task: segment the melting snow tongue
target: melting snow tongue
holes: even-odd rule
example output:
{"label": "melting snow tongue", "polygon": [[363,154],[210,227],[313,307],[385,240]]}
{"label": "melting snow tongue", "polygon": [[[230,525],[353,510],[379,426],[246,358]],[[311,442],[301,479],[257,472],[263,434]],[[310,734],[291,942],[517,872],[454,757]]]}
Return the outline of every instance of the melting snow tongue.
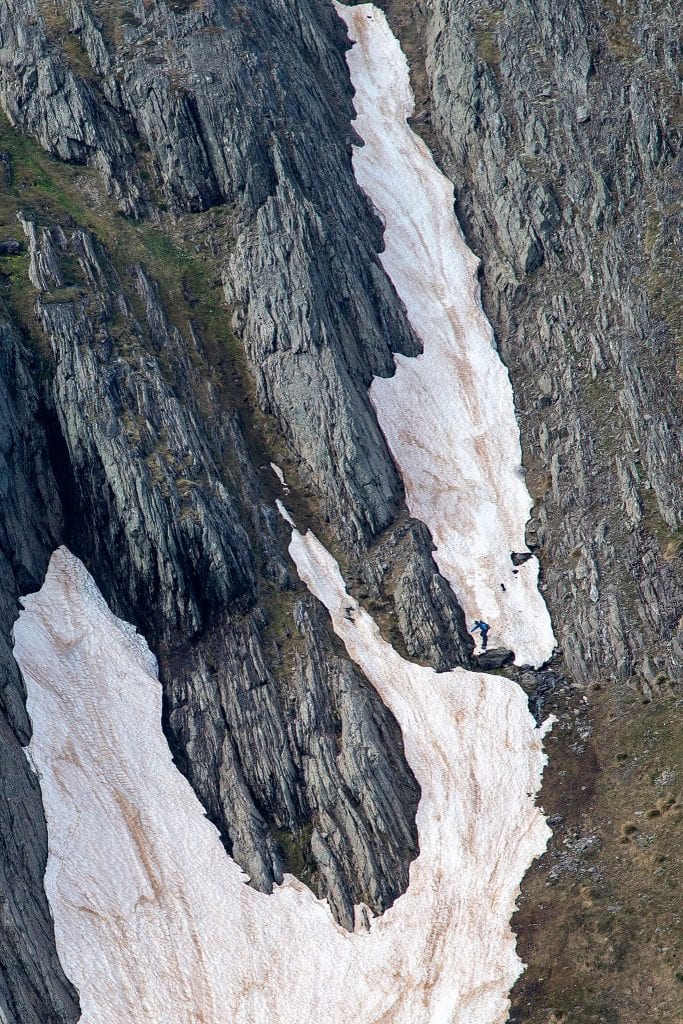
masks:
{"label": "melting snow tongue", "polygon": [[[351,7],[334,4],[355,43],[346,56],[355,92],[356,128],[365,145],[354,149],[353,163],[356,180],[371,199],[384,222],[385,251],[379,256],[401,299],[425,351],[417,358],[395,355],[396,373],[392,378],[375,378],[369,392],[377,417],[404,482],[408,507],[413,515],[427,524],[435,543],[437,565],[454,590],[471,625],[477,617],[490,623],[492,643],[514,650],[517,663],[538,667],[550,658],[555,642],[547,609],[537,587],[539,563],[527,550],[524,533],[532,502],[524,482],[519,434],[509,376],[495,349],[492,330],[482,310],[476,272],[478,261],[467,247],[454,214],[453,185],[436,166],[427,148],[406,122],[415,109],[406,60],[382,13],[370,4]],[[519,565],[512,561],[513,552],[529,556]]]}
{"label": "melting snow tongue", "polygon": [[[348,597],[337,564],[313,535],[293,531],[290,550],[302,579],[329,610],[334,628],[402,727],[407,758],[423,792],[417,815],[420,854],[411,867],[409,888],[384,915],[351,934],[336,925],[327,906],[290,875],[271,897],[254,891],[227,853],[187,781],[175,768],[161,726],[161,691],[154,658],[131,626],[113,616],[83,565],[63,547],[54,553],[42,591],[27,598],[15,629],[15,655],[25,679],[33,731],[29,755],[39,774],[48,827],[49,851],[45,885],[53,915],[59,958],[80,995],[83,1024],[186,1024],[191,1020],[207,1024],[302,1024],[367,1024],[382,1019],[397,1024],[492,1024],[506,1019],[509,989],[521,969],[509,923],[523,872],[545,846],[549,831],[534,801],[543,769],[542,731],[536,728],[521,689],[505,678],[457,670],[440,674],[405,661],[382,639],[373,620]],[[356,609],[351,622],[344,612],[350,603]]]}

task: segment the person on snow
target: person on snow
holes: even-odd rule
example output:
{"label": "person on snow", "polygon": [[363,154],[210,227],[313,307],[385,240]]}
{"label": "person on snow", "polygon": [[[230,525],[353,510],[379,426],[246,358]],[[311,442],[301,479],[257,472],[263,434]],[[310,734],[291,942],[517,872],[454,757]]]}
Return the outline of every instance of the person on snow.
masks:
{"label": "person on snow", "polygon": [[471,631],[472,635],[479,629],[481,636],[481,641],[482,651],[487,649],[488,633],[490,628],[489,624],[481,620],[475,620],[474,625]]}

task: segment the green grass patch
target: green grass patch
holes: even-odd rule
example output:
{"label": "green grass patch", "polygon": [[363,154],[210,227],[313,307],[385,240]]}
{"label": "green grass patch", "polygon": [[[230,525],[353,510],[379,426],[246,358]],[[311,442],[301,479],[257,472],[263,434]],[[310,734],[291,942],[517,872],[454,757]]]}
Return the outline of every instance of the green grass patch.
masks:
{"label": "green grass patch", "polygon": [[63,0],[37,0],[38,9],[43,21],[47,37],[53,45],[61,54],[64,61],[75,74],[81,77],[92,81],[96,81],[96,75],[78,34],[74,32]]}
{"label": "green grass patch", "polygon": [[[23,253],[17,256],[0,257],[0,294],[6,307],[12,311],[14,318],[26,336],[35,340],[38,334],[38,324],[35,311],[36,292],[29,280],[28,274],[29,264],[29,257],[27,253]],[[45,355],[42,345],[37,347],[41,354]]]}
{"label": "green grass patch", "polygon": [[[522,908],[515,918],[521,957],[530,965],[513,992],[514,1018],[529,1024],[603,1024],[633,1020],[633,992],[638,991],[638,1012],[644,1020],[673,1024],[680,1022],[681,994],[677,974],[683,962],[683,934],[680,927],[680,902],[676,897],[683,883],[681,788],[683,761],[680,700],[665,688],[651,702],[625,701],[617,688],[606,686],[591,696],[591,717],[594,728],[590,749],[578,757],[566,748],[560,731],[547,739],[550,760],[540,801],[548,813],[561,813],[566,823],[558,828],[548,853],[532,867],[523,885]],[[576,833],[596,837],[590,851],[567,857]]]}
{"label": "green grass patch", "polygon": [[311,838],[313,830],[313,824],[309,822],[301,828],[296,830],[274,829],[273,835],[281,850],[285,864],[285,870],[293,875],[309,886],[314,888],[314,881],[315,861],[311,852]]}
{"label": "green grass patch", "polygon": [[474,31],[474,37],[477,54],[485,63],[494,68],[500,64],[501,58],[501,53],[497,30],[504,13],[502,9],[494,9],[484,10],[479,16]]}
{"label": "green grass patch", "polygon": [[632,63],[642,56],[642,52],[635,40],[635,27],[637,15],[637,6],[632,6],[633,14],[628,9],[629,0],[625,0],[623,4],[616,0],[603,0],[607,16],[603,21],[603,25],[609,52],[615,59],[628,64]]}
{"label": "green grass patch", "polygon": [[664,207],[651,205],[646,216],[644,235],[644,248],[648,263],[642,279],[654,311],[669,327],[679,356],[683,355],[683,290],[680,286],[680,254],[677,236],[680,212],[678,200]]}

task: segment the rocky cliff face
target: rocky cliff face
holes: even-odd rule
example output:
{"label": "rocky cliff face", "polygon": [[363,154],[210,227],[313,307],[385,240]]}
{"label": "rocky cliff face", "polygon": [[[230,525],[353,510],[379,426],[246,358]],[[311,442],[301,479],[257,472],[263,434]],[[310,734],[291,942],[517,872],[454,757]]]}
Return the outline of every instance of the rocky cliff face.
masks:
{"label": "rocky cliff face", "polygon": [[[239,863],[264,890],[290,869],[325,894],[346,926],[358,899],[380,911],[404,888],[415,845],[416,785],[406,766],[397,725],[334,640],[317,605],[294,580],[273,503],[280,490],[269,462],[283,466],[299,524],[311,524],[339,557],[347,579],[398,648],[439,668],[468,663],[471,651],[457,602],[434,566],[427,530],[407,517],[400,483],[366,396],[371,377],[392,373],[392,352],[416,353],[418,345],[378,260],[382,228],[352,176],[353,111],[342,26],[327,3],[217,0],[7,0],[0,9],[0,102],[13,127],[1,124],[0,282],[6,307],[0,366],[3,470],[2,773],[7,799],[0,823],[0,1009],[9,1021],[77,1020],[76,999],[59,969],[42,888],[45,836],[39,799],[19,746],[28,736],[21,686],[7,645],[18,594],[38,587],[50,549],[64,540],[82,557],[114,609],[141,628],[160,657],[165,696],[164,724],[176,757]],[[681,674],[681,311],[672,271],[678,221],[681,128],[673,106],[678,65],[673,4],[573,4],[387,0],[386,7],[410,57],[419,102],[416,121],[456,186],[457,211],[472,248],[483,259],[482,292],[515,387],[529,484],[537,503],[527,540],[541,551],[546,589],[562,651],[551,671],[523,678],[538,707],[555,706],[562,720],[556,763],[586,785],[548,794],[568,820],[549,862],[559,873],[556,923],[539,922],[549,950],[566,924],[561,898],[577,903],[576,887],[635,885],[614,860],[583,862],[605,839],[608,812],[590,804],[605,752],[581,697],[607,691],[603,719],[630,714],[629,694],[668,708]],[[544,954],[531,947],[528,998],[541,1016],[560,984],[543,988]],[[614,964],[634,942],[609,932]],[[596,961],[602,918],[585,954]],[[634,790],[629,775],[616,796],[627,804]],[[582,1020],[604,1020],[605,1000]]]}
{"label": "rocky cliff face", "polygon": [[[307,480],[325,494],[323,514],[336,517],[339,530],[347,539],[368,538],[392,521],[401,501],[401,486],[364,394],[373,375],[392,373],[392,350],[415,354],[417,346],[376,257],[382,234],[353,178],[349,160],[351,102],[343,55],[343,29],[329,5],[301,5],[294,11],[275,1],[248,10],[236,3],[181,5],[182,14],[165,4],[134,4],[125,17],[117,8],[68,2],[34,7],[32,18],[24,3],[4,7],[2,88],[8,116],[56,156],[102,168],[121,210],[139,216],[151,215],[151,191],[158,189],[171,211],[198,211],[221,203],[230,206],[235,243],[224,269],[226,291],[257,382],[260,405],[273,415],[301,461]],[[80,63],[48,36],[65,32],[79,52]]]}
{"label": "rocky cliff face", "polygon": [[[680,316],[668,260],[675,245],[680,194],[680,126],[675,110],[679,70],[673,6],[645,5],[637,15],[602,5],[516,3],[496,12],[486,5],[431,4],[425,39],[434,129],[442,141],[443,160],[456,184],[459,215],[483,261],[484,292],[498,328],[499,345],[516,387],[531,485],[538,503],[529,538],[543,550],[549,599],[556,609],[570,603],[572,616],[557,615],[565,661],[572,676],[583,682],[605,673],[621,679],[680,671],[680,656],[666,644],[678,627],[682,595],[679,563],[682,517]],[[654,638],[664,645],[652,662]]]}
{"label": "rocky cliff face", "polygon": [[39,787],[20,747],[30,738],[30,726],[25,709],[23,684],[12,655],[10,633],[17,614],[17,596],[39,585],[63,523],[56,485],[47,455],[44,412],[33,377],[36,365],[3,311],[0,315],[0,489],[2,496],[2,516],[0,520],[0,562],[3,583],[0,593],[1,638],[0,645],[0,922],[0,1007],[6,1020],[74,1020],[77,1015],[77,998],[61,969],[54,948],[52,924],[42,882],[47,855],[47,837]]}
{"label": "rocky cliff face", "polygon": [[[291,870],[328,898],[337,918],[349,928],[359,900],[381,912],[404,888],[416,847],[415,814],[419,791],[404,759],[400,730],[373,690],[343,654],[318,605],[293,577],[274,500],[281,490],[268,462],[284,466],[299,522],[313,524],[335,544],[350,576],[396,644],[440,668],[469,661],[471,648],[459,606],[432,562],[429,533],[406,516],[401,485],[365,393],[373,375],[392,372],[392,351],[418,352],[406,316],[374,254],[381,245],[381,227],[353,178],[350,156],[352,110],[341,25],[328,5],[202,3],[102,4],[94,2],[5,4],[0,12],[0,100],[14,128],[3,124],[2,283],[12,327],[7,335],[25,360],[16,431],[41,469],[9,488],[3,513],[13,531],[1,540],[8,571],[3,670],[7,672],[7,775],[24,809],[10,812],[16,838],[30,853],[1,846],[3,870],[23,864],[21,877],[7,877],[0,954],[0,1008],[9,1021],[75,1020],[77,1003],[59,969],[40,880],[45,853],[44,822],[19,744],[29,737],[20,687],[8,644],[18,594],[37,588],[50,549],[64,540],[86,562],[113,608],[143,630],[160,659],[165,700],[164,725],[174,753],[235,858],[262,890]],[[27,428],[39,411],[47,432]],[[9,361],[2,366],[5,387],[12,383]],[[10,432],[7,449],[13,456],[19,443]],[[13,834],[10,818],[2,822],[2,837]]]}
{"label": "rocky cliff face", "polygon": [[[414,817],[418,790],[403,760],[400,731],[367,684],[335,648],[321,614],[296,585],[284,557],[284,543],[272,505],[267,504],[237,419],[206,378],[206,355],[197,329],[187,341],[168,319],[153,282],[138,265],[130,268],[127,290],[96,239],[81,229],[39,228],[25,220],[29,257],[28,273],[37,290],[36,315],[40,331],[50,343],[52,367],[47,399],[54,416],[50,449],[67,513],[64,528],[52,530],[93,564],[113,603],[155,639],[166,682],[167,731],[181,764],[232,852],[259,888],[269,889],[286,868],[302,874],[327,895],[343,923],[352,924],[354,903],[362,899],[379,908],[391,902],[406,883],[407,864],[415,854]],[[37,521],[58,499],[38,494],[32,506]],[[33,577],[24,576],[24,590],[36,585]],[[131,303],[137,299],[142,315],[138,321]],[[17,516],[27,495],[17,494]],[[67,265],[73,282],[65,288]]]}

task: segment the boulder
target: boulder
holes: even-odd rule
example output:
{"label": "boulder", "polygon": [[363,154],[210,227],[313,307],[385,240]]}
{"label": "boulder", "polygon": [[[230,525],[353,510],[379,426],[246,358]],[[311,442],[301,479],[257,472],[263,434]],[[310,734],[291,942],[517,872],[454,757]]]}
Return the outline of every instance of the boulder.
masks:
{"label": "boulder", "polygon": [[487,671],[500,668],[512,662],[514,658],[514,652],[506,648],[490,648],[474,658],[478,670]]}
{"label": "boulder", "polygon": [[0,256],[15,256],[20,254],[22,250],[22,245],[18,240],[11,238],[0,241]]}

